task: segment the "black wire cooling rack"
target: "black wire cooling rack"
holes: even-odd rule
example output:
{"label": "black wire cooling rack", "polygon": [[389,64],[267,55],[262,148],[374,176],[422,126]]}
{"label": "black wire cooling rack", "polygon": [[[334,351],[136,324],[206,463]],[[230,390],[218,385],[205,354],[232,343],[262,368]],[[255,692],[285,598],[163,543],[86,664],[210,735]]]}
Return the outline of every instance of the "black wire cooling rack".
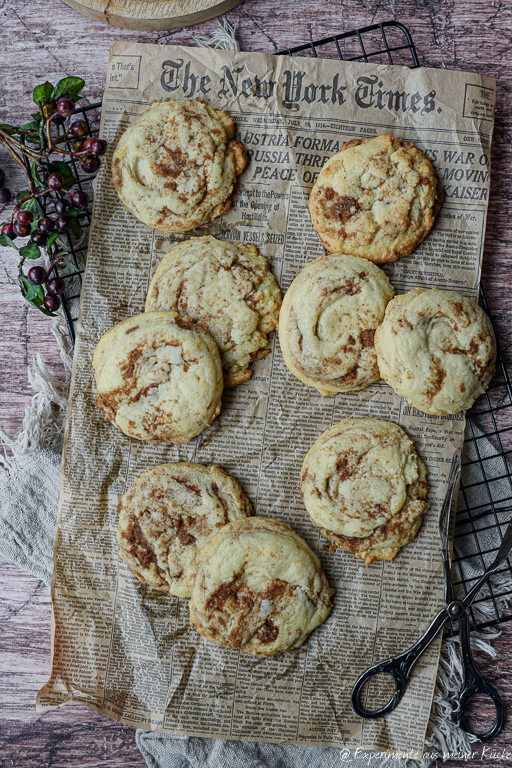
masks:
{"label": "black wire cooling rack", "polygon": [[[498,347],[497,373],[487,393],[479,399],[469,414],[468,429],[454,538],[454,558],[457,574],[455,586],[463,594],[467,593],[494,557],[503,537],[503,533],[512,515],[512,475],[506,460],[512,449],[506,448],[506,435],[512,436],[512,388],[501,351]],[[283,50],[279,54],[296,55],[418,67],[419,63],[412,37],[406,27],[395,21],[387,21]],[[497,579],[484,588],[470,610],[472,629],[481,629],[512,620],[512,610],[507,601],[512,597],[512,569],[508,559],[497,573]],[[61,295],[63,311],[67,322],[71,339],[75,341],[75,327],[78,317],[80,291],[87,250],[87,229],[91,219],[91,208],[79,218],[85,234],[78,241],[70,234],[63,235],[74,267],[61,269],[60,274],[66,285],[65,292]],[[77,108],[76,114],[87,122],[89,136],[98,135],[101,102]],[[76,161],[69,162],[79,188],[90,194],[91,177],[84,175]],[[481,301],[487,314],[491,314],[482,288]],[[493,446],[491,454],[488,443]]]}

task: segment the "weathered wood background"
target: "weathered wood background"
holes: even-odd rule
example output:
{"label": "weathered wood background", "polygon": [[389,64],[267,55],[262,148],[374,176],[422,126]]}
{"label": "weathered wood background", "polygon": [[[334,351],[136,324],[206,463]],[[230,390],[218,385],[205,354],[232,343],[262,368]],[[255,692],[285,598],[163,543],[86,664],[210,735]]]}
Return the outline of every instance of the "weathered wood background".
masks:
{"label": "weathered wood background", "polygon": [[[411,30],[422,65],[474,71],[497,78],[497,114],[492,156],[492,184],[482,280],[493,310],[493,316],[506,357],[510,360],[512,335],[510,295],[512,290],[512,200],[510,178],[512,162],[512,66],[512,5],[505,0],[492,2],[456,0],[370,0],[324,0],[313,4],[308,0],[246,0],[226,16],[235,25],[242,49],[272,53],[293,45],[389,19],[399,19]],[[127,768],[142,768],[145,764],[135,744],[133,729],[115,723],[79,705],[71,705],[39,717],[35,710],[35,693],[48,678],[50,657],[50,595],[45,585],[0,557],[0,765],[21,768],[67,768],[111,766]],[[25,122],[31,110],[31,91],[44,78],[54,82],[66,75],[80,75],[86,80],[85,94],[91,102],[102,98],[109,45],[116,40],[135,40],[160,44],[194,44],[193,35],[210,33],[218,23],[214,20],[192,28],[162,32],[135,32],[113,28],[82,16],[58,0],[0,0],[0,122]],[[64,376],[55,340],[49,330],[50,322],[21,300],[15,279],[18,265],[8,249],[0,249],[0,424],[12,434],[21,426],[24,410],[32,395],[27,379],[27,366],[38,351],[56,375]],[[449,760],[448,766],[512,765],[512,624],[503,625],[503,633],[496,643],[497,660],[478,659],[482,670],[498,686],[506,703],[507,719],[505,729],[489,748],[476,747],[471,761]],[[21,181],[3,153],[0,159],[14,189],[21,189]]]}

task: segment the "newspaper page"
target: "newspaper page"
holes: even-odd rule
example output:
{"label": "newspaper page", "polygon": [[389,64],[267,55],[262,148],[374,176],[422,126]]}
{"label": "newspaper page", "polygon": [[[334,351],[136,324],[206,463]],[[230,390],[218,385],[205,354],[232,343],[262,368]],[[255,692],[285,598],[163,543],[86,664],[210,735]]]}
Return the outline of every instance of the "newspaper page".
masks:
{"label": "newspaper page", "polygon": [[[389,133],[414,143],[431,157],[440,174],[446,198],[430,236],[409,256],[384,267],[398,294],[419,286],[455,290],[477,299],[487,210],[495,86],[491,78],[458,72],[179,47],[116,43],[111,50],[100,130],[110,150],[97,178],[87,268],[84,282],[63,460],[53,583],[52,677],[37,696],[40,712],[76,700],[123,723],[168,733],[383,750],[420,757],[430,712],[439,656],[440,637],[418,661],[399,707],[385,719],[361,720],[349,704],[352,686],[365,668],[406,649],[419,637],[443,603],[443,579],[437,523],[452,454],[463,441],[465,415],[431,417],[412,408],[382,381],[362,391],[326,397],[295,379],[285,366],[275,333],[268,356],[254,363],[250,381],[224,392],[221,414],[208,429],[186,445],[138,442],[123,435],[96,409],[92,357],[97,341],[113,324],[143,311],[148,284],[160,259],[176,241],[207,232],[227,241],[255,244],[270,263],[283,292],[306,264],[324,253],[307,208],[309,192],[323,165],[346,141]],[[120,560],[116,540],[118,499],[140,473],[160,463],[182,460],[218,464],[239,480],[258,515],[288,522],[318,555],[335,592],[333,612],[301,649],[260,659],[206,642],[189,625],[188,600],[166,596],[139,581]],[[331,553],[327,541],[311,523],[298,493],[303,456],[324,430],[350,415],[384,417],[404,427],[429,469],[430,507],[418,535],[393,561],[366,564],[341,549]],[[230,112],[251,162],[236,183],[232,209],[200,230],[177,236],[150,229],[125,210],[112,187],[110,156],[124,130],[155,101],[196,98]]]}

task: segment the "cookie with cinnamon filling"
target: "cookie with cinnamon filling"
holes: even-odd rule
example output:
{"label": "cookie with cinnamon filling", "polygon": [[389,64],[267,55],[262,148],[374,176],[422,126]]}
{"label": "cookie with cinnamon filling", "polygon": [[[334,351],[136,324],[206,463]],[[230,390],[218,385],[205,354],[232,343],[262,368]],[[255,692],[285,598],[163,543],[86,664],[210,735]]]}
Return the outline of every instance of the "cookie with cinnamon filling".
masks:
{"label": "cookie with cinnamon filling", "polygon": [[279,337],[284,360],[290,371],[306,385],[316,388],[324,395],[363,389],[380,378],[374,344],[375,330],[382,321],[387,304],[394,295],[394,289],[383,271],[367,260],[352,256],[338,254],[318,258],[306,266],[295,279],[286,293],[279,319]]}
{"label": "cookie with cinnamon filling", "polygon": [[401,140],[390,134],[368,139],[348,141],[338,153],[329,159],[322,169],[310,195],[309,206],[313,224],[327,250],[333,253],[346,253],[366,258],[378,264],[394,261],[409,254],[429,234],[442,203],[444,195],[437,171],[429,158],[411,142]]}
{"label": "cookie with cinnamon filling", "polygon": [[219,347],[224,374],[224,386],[234,386],[249,379],[252,374],[249,364],[269,353],[264,349],[268,342],[268,335],[277,328],[281,298],[281,293],[266,258],[260,254],[255,246],[231,243],[207,236],[194,237],[176,245],[162,258],[151,281],[146,301],[146,311],[163,310],[176,310],[194,319],[209,331]]}
{"label": "cookie with cinnamon filling", "polygon": [[186,462],[178,462],[156,466],[139,475],[123,495],[118,506],[119,520],[117,535],[121,558],[138,578],[156,589],[181,597],[190,597],[185,576],[188,566],[195,555],[218,530],[228,523],[251,516],[252,508],[240,485],[232,476],[216,465],[204,465]]}
{"label": "cookie with cinnamon filling", "polygon": [[186,443],[205,429],[220,412],[223,378],[219,350],[208,332],[189,318],[174,312],[148,312],[123,321],[106,332],[97,345],[93,358],[97,390],[96,404],[117,427],[127,435],[145,441],[155,440],[175,443]]}
{"label": "cookie with cinnamon filling", "polygon": [[417,409],[435,415],[455,414],[471,407],[477,397],[487,390],[495,371],[496,353],[496,341],[491,321],[481,307],[469,298],[455,292],[430,289],[418,288],[398,296],[389,303],[382,325],[378,328],[375,337],[375,345],[381,376],[395,391]]}
{"label": "cookie with cinnamon filling", "polygon": [[414,445],[400,426],[386,420],[371,418],[346,418],[323,433],[309,451],[304,460],[301,478],[301,496],[312,521],[335,546],[353,553],[367,563],[380,559],[392,560],[402,547],[414,539],[428,505],[426,499],[428,488],[426,467],[417,454]]}
{"label": "cookie with cinnamon filling", "polygon": [[235,123],[225,111],[215,109],[199,99],[156,102],[130,125],[121,137],[113,154],[112,176],[115,189],[127,209],[146,225],[170,232],[185,232],[208,222],[229,210],[231,206],[231,195],[236,178],[247,166],[248,156],[245,147],[235,139]]}
{"label": "cookie with cinnamon filling", "polygon": [[269,656],[299,647],[305,642],[312,631],[327,618],[331,610],[331,598],[334,591],[329,585],[319,560],[303,539],[294,532],[289,525],[276,520],[253,517],[227,525],[220,529],[195,556],[187,571],[187,583],[191,592],[190,611],[190,622],[203,637],[215,643],[256,655]]}

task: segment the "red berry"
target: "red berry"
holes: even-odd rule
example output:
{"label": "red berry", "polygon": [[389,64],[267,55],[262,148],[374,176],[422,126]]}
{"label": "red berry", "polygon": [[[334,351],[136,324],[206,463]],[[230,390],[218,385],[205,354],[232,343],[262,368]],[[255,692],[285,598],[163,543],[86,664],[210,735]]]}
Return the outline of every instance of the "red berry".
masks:
{"label": "red berry", "polygon": [[66,216],[62,215],[57,218],[56,222],[56,226],[59,231],[62,232],[68,231],[70,228],[70,222],[69,220]]}
{"label": "red berry", "polygon": [[0,187],[0,205],[5,205],[9,203],[11,199],[11,193],[9,189],[5,187]]}
{"label": "red berry", "polygon": [[13,224],[14,231],[21,237],[27,237],[30,233],[30,224],[20,224],[17,220]]}
{"label": "red berry", "polygon": [[13,228],[13,227],[11,223],[7,223],[3,225],[1,229],[1,233],[6,235],[7,236],[12,240],[16,239],[17,235]]}
{"label": "red berry", "polygon": [[58,310],[61,304],[60,299],[56,296],[49,294],[45,298],[43,303],[45,308],[50,312],[54,312]]}
{"label": "red berry", "polygon": [[104,155],[107,150],[107,143],[99,138],[93,138],[90,142],[87,148],[93,155],[99,156]]}
{"label": "red berry", "polygon": [[75,104],[72,99],[67,98],[63,98],[58,102],[56,107],[57,111],[63,118],[70,117],[74,113],[75,109]]}
{"label": "red berry", "polygon": [[35,243],[40,246],[44,246],[46,244],[47,240],[47,235],[44,233],[37,230],[30,235],[30,241]]}
{"label": "red berry", "polygon": [[67,213],[71,208],[71,204],[68,200],[64,199],[59,199],[55,204],[55,210],[58,215],[63,215]]}
{"label": "red berry", "polygon": [[37,226],[38,230],[43,233],[48,234],[52,232],[54,228],[54,222],[48,217],[44,217],[39,220]]}
{"label": "red berry", "polygon": [[31,268],[28,272],[27,276],[29,281],[30,282],[35,285],[40,285],[45,281],[46,277],[46,270],[40,266],[36,266]]}
{"label": "red berry", "polygon": [[88,127],[86,122],[82,120],[82,121],[75,122],[71,124],[69,129],[72,134],[75,138],[79,138],[84,136],[88,131]]}
{"label": "red berry", "polygon": [[27,225],[31,223],[33,219],[33,215],[30,211],[22,210],[17,213],[16,218],[17,222],[21,225]]}
{"label": "red berry", "polygon": [[57,173],[53,173],[48,176],[47,183],[48,188],[54,191],[60,190],[63,185],[64,180],[62,176]]}
{"label": "red berry", "polygon": [[71,194],[71,200],[75,208],[80,209],[85,208],[89,201],[89,196],[82,191],[77,191]]}
{"label": "red berry", "polygon": [[63,293],[65,289],[65,285],[63,280],[59,277],[55,277],[48,281],[47,286],[47,292],[52,295],[55,295]]}
{"label": "red berry", "polygon": [[97,171],[99,167],[99,160],[95,155],[91,154],[87,154],[85,157],[80,160],[81,168],[87,173],[93,173]]}

